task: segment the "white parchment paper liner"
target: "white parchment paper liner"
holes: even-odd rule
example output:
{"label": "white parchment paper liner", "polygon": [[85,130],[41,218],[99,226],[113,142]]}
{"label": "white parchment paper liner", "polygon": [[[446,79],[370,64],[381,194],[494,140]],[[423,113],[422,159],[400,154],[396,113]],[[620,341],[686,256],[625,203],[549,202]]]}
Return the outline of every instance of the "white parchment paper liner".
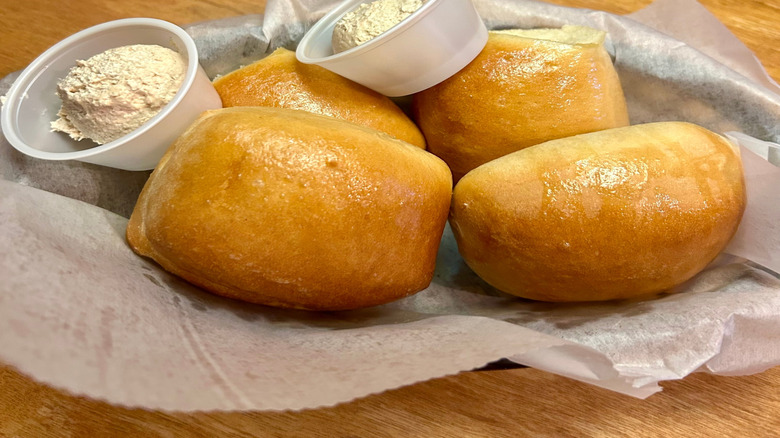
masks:
{"label": "white parchment paper liner", "polygon": [[[39,161],[20,155],[2,140],[0,151],[0,359],[39,380],[70,391],[124,405],[173,410],[272,410],[309,408],[342,402],[391,388],[470,369],[504,358],[643,398],[659,390],[657,383],[701,370],[722,374],[751,374],[780,364],[780,292],[777,220],[780,216],[772,190],[780,181],[779,170],[749,150],[774,159],[772,143],[780,140],[778,89],[749,51],[702,7],[692,0],[661,0],[630,18],[527,1],[482,0],[474,2],[490,28],[556,26],[568,23],[589,25],[609,31],[609,43],[626,92],[633,123],[661,120],[687,120],[730,135],[742,145],[749,190],[749,209],[729,252],[674,294],[650,299],[608,303],[556,305],[519,300],[497,292],[478,279],[461,261],[449,230],[442,241],[436,275],[429,289],[396,303],[353,312],[317,313],[286,311],[238,303],[207,294],[160,270],[153,262],[135,256],[123,241],[126,218],[148,173],[119,171],[87,164]],[[199,45],[203,65],[213,77],[263,56],[282,44],[291,49],[309,26],[336,2],[269,0],[265,14],[197,24],[187,28]],[[7,91],[14,75],[0,81],[0,93]]]}

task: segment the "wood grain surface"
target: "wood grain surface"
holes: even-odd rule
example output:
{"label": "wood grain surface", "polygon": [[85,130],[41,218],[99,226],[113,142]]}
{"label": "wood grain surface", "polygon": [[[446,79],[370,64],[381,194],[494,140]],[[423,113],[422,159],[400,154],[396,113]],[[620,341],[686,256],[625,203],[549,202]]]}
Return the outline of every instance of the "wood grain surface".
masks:
{"label": "wood grain surface", "polygon": [[750,377],[726,377],[696,374],[683,380],[665,383],[663,392],[642,401],[533,369],[472,372],[433,380],[371,396],[334,407],[296,412],[211,413],[173,414],[120,408],[96,401],[71,396],[35,383],[8,368],[0,368],[0,437],[93,437],[188,436],[333,437],[514,437],[537,436],[566,437],[777,437],[780,429],[780,367]]}
{"label": "wood grain surface", "polygon": [[[780,367],[753,376],[729,377],[694,374],[683,380],[663,383],[665,391],[641,401],[533,369],[520,369],[464,373],[397,389],[338,406],[300,412],[213,413],[179,414],[127,409],[70,395],[37,383],[7,366],[0,365],[0,437],[260,436],[277,437],[413,437],[602,436],[661,437],[694,436],[773,437],[780,436]],[[178,24],[262,12],[265,0],[91,0],[69,1],[41,0],[0,0],[0,77],[23,68],[41,52],[64,37],[89,26],[114,19],[141,16],[161,18]],[[700,1],[753,50],[776,81],[780,78],[780,0],[704,0]],[[635,11],[649,4],[651,0],[552,0],[558,4],[624,13]]]}

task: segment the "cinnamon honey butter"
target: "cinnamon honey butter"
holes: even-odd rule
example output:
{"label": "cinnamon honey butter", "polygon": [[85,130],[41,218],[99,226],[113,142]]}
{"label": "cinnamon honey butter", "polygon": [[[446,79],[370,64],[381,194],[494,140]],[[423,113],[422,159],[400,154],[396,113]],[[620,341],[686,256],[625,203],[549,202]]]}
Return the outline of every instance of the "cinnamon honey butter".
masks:
{"label": "cinnamon honey butter", "polygon": [[57,119],[51,123],[51,130],[65,133],[75,140],[90,139],[99,144],[111,142],[135,130],[158,113],[177,93],[185,77],[187,66],[182,56],[173,50],[157,45],[131,45],[111,49],[84,60],[80,60],[57,85],[57,93],[62,102]]}
{"label": "cinnamon honey butter", "polygon": [[379,0],[362,4],[352,11],[345,14],[336,24],[333,31],[332,44],[334,53],[338,53],[365,43],[385,32],[408,17],[424,4],[426,0]]}

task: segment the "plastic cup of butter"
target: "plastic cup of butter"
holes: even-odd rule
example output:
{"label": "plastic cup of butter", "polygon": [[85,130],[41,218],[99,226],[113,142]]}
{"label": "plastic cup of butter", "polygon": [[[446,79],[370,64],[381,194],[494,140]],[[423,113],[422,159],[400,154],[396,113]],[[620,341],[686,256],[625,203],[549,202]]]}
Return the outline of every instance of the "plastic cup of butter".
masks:
{"label": "plastic cup of butter", "polygon": [[404,96],[421,91],[445,80],[464,67],[478,55],[486,44],[488,35],[486,27],[470,0],[428,0],[418,9],[402,21],[383,33],[360,45],[335,54],[331,44],[334,27],[343,16],[369,0],[347,0],[329,12],[308,31],[298,45],[296,52],[297,59],[303,63],[318,65],[390,97]]}
{"label": "plastic cup of butter", "polygon": [[[154,168],[173,141],[204,111],[222,107],[221,100],[208,77],[199,65],[196,44],[183,29],[169,22],[147,18],[130,18],[103,23],[77,33],[59,42],[42,54],[23,71],[9,90],[2,112],[2,130],[10,144],[22,153],[36,158],[50,160],[76,160],[126,170],[148,170]],[[62,102],[56,93],[57,82],[66,76],[77,60],[84,60],[112,48],[136,44],[153,44],[169,48],[181,54],[187,65],[185,77],[176,95],[153,117],[138,128],[118,139],[101,145],[87,139],[76,141],[64,133],[51,131],[50,123],[55,120]]]}

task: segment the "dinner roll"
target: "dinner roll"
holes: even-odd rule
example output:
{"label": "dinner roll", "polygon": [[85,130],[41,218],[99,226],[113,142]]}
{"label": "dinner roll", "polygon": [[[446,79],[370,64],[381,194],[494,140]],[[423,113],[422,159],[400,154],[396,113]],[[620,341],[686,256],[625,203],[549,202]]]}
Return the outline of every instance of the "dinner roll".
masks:
{"label": "dinner roll", "polygon": [[453,76],[441,83],[414,95],[413,104],[414,116],[425,136],[430,151],[444,159],[450,167],[456,180],[472,169],[493,159],[532,145],[562,137],[628,125],[628,115],[622,88],[609,55],[603,47],[605,32],[578,26],[566,26],[561,29],[544,29],[504,32],[490,32],[486,47],[471,63]]}
{"label": "dinner roll", "polygon": [[381,131],[421,148],[426,148],[425,139],[416,124],[389,98],[363,86],[316,65],[303,64],[296,59],[295,52],[280,47],[267,57],[216,79],[214,85],[223,102],[223,107],[242,106],[268,106],[301,110],[349,121]]}
{"label": "dinner roll", "polygon": [[694,276],[720,253],[735,233],[746,204],[742,168],[738,150],[726,139],[695,125],[678,122],[664,122],[620,128],[555,140],[521,150],[478,167],[460,180],[454,190],[450,220],[459,250],[465,261],[481,278],[501,291],[530,299],[546,301],[594,301],[626,298],[666,291]]}
{"label": "dinner roll", "polygon": [[314,310],[352,309],[382,304],[414,293],[427,287],[432,278],[438,246],[448,214],[452,183],[448,166],[432,154],[380,132],[340,120],[301,111],[267,107],[236,107],[205,112],[171,147],[147,181],[127,226],[127,240],[135,252],[154,259],[165,269],[216,294],[265,305]]}

